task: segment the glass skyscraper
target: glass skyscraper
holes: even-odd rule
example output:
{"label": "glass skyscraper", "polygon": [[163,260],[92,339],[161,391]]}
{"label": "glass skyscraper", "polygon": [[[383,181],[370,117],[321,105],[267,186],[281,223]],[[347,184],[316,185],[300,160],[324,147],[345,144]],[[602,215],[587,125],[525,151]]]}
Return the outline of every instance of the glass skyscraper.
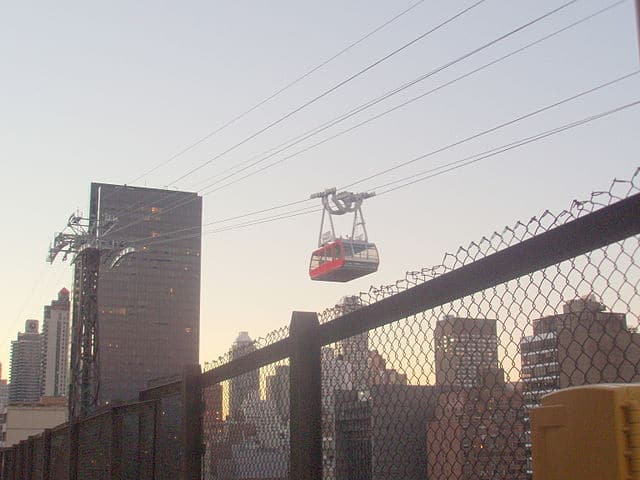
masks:
{"label": "glass skyscraper", "polygon": [[[99,269],[97,295],[98,324],[97,336],[98,367],[96,371],[98,400],[99,405],[136,398],[140,390],[147,387],[149,380],[179,374],[185,364],[199,364],[199,320],[200,300],[202,199],[196,193],[96,183],[92,183],[90,203],[90,227],[101,239],[115,242],[111,255],[103,250]],[[116,255],[128,247],[134,248],[120,258]]]}

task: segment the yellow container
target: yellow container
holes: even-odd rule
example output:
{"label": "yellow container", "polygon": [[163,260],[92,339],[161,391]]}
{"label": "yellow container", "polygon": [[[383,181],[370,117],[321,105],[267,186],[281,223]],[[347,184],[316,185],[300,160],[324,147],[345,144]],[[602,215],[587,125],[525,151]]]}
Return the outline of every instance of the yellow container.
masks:
{"label": "yellow container", "polygon": [[530,413],[532,442],[533,480],[640,480],[640,384],[601,384],[570,388],[549,394],[542,398],[542,406],[532,409]]}

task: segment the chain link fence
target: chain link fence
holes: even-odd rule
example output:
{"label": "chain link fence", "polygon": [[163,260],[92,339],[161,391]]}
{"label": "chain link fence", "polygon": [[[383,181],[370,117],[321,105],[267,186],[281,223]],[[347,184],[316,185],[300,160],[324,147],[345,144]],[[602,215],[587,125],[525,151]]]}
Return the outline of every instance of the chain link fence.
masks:
{"label": "chain link fence", "polygon": [[[532,477],[529,410],[539,404],[542,395],[567,387],[598,383],[640,381],[640,336],[637,332],[640,310],[640,266],[638,262],[639,239],[637,235],[462,297],[370,331],[346,338],[323,349],[323,479],[465,479],[524,480]],[[446,256],[440,266],[406,274],[406,279],[343,299],[341,303],[319,314],[322,323],[337,321],[346,314],[471,264],[638,193],[638,171],[630,181],[614,181],[609,191],[594,193],[588,201],[575,201],[569,209],[554,215],[548,211]]]}
{"label": "chain link fence", "polygon": [[557,214],[547,212],[507,228],[444,257],[441,265],[412,272],[396,283],[346,297],[318,315],[295,312],[290,325],[254,341],[243,331],[227,354],[182,380],[141,393],[142,404],[120,406],[75,426],[59,428],[2,452],[2,480],[17,478],[135,478],[228,480],[305,478],[339,480],[383,479],[524,480],[532,479],[530,410],[548,393],[567,387],[598,383],[628,383],[640,381],[640,261],[640,175],[638,171],[629,181],[614,181],[610,188]]}
{"label": "chain link fence", "polygon": [[219,480],[235,478],[288,478],[289,464],[289,369],[287,361],[280,361],[231,378],[223,382],[203,388],[204,411],[203,424],[203,437],[205,449],[203,464],[202,478],[206,480]]}

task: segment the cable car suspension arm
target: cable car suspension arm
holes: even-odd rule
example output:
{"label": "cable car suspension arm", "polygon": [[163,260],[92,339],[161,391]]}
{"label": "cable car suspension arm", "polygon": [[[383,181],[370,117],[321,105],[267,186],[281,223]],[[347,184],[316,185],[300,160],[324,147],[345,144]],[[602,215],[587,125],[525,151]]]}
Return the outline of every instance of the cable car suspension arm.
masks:
{"label": "cable car suspension arm", "polygon": [[[358,227],[362,228],[364,242],[368,241],[368,237],[361,207],[363,201],[374,196],[374,192],[355,193],[346,191],[338,193],[335,187],[311,195],[310,199],[320,198],[323,205],[323,209],[318,244],[319,247],[331,241],[336,240],[335,228],[332,216],[350,213],[354,214],[351,236],[350,238],[355,240],[356,232]],[[327,213],[330,224],[331,230],[328,237],[323,234],[325,218]]]}

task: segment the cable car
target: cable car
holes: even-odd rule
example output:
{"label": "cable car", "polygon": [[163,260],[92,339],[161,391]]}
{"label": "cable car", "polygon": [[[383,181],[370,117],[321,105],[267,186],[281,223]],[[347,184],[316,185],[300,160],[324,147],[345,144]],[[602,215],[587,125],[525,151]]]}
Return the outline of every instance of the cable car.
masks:
{"label": "cable car", "polygon": [[[379,265],[379,255],[375,244],[368,241],[367,234],[361,209],[362,201],[374,195],[373,193],[354,194],[350,192],[335,193],[337,189],[333,188],[311,196],[311,198],[321,198],[323,203],[323,210],[318,248],[312,253],[309,268],[310,278],[315,281],[346,282],[376,272]],[[332,215],[343,215],[347,213],[354,213],[354,218],[351,236],[346,238],[336,238]],[[324,225],[327,212],[331,231],[323,233]],[[361,229],[361,235],[356,233]]]}
{"label": "cable car", "polygon": [[343,239],[338,240],[328,243],[313,252],[311,258],[309,273],[312,280],[317,280],[337,282],[346,282],[377,271],[379,263],[379,258],[377,248],[373,243]]}

